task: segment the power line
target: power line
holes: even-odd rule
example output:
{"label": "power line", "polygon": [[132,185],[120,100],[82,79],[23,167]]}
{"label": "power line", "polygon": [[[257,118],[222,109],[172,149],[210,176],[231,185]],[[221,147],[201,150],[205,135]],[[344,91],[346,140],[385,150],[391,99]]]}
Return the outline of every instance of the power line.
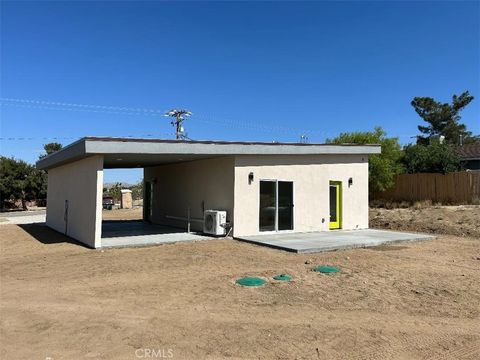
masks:
{"label": "power line", "polygon": [[[283,132],[287,133],[296,132],[315,133],[323,135],[328,135],[330,132],[315,130],[307,130],[303,129],[277,126],[267,125],[260,125],[257,123],[236,120],[219,120],[212,117],[199,114],[195,116],[196,121],[217,124],[230,128],[253,129],[261,131],[279,132]],[[50,110],[71,111],[84,112],[103,113],[127,115],[137,115],[158,116],[160,110],[152,110],[141,112],[132,112],[135,110],[123,111],[101,110],[87,108],[88,105],[84,105],[85,108],[69,108],[62,105],[57,107],[23,102],[17,103],[10,103],[0,103],[2,105],[30,108],[37,108]],[[54,104],[53,102],[49,102],[47,103]],[[65,103],[57,103],[60,104],[67,104]],[[1,102],[4,99],[0,99]]]}
{"label": "power line", "polygon": [[[10,98],[0,98],[0,106],[11,106],[31,108],[37,108],[50,110],[84,112],[115,114],[133,116],[137,115],[158,117],[164,115],[164,111],[156,109],[124,106],[118,106],[96,105],[50,101],[28,99]],[[299,134],[308,137],[311,135],[317,135],[326,137],[338,135],[338,132],[325,131],[319,130],[270,125],[272,124],[263,122],[263,123],[240,120],[224,119],[218,119],[218,117],[195,113],[195,121],[223,126],[223,127],[233,129],[249,129],[263,132],[284,133],[291,135]],[[76,139],[79,137],[35,137],[19,136],[17,137],[9,136],[0,137],[1,141],[16,141],[40,139],[45,140],[63,140]],[[176,134],[168,133],[161,133],[163,134],[127,135],[124,137],[152,137],[161,135],[174,136]],[[398,137],[403,138],[408,138],[412,136],[411,134],[399,134]]]}
{"label": "power line", "polygon": [[[15,137],[7,136],[9,137],[0,137],[0,141],[17,141],[48,140],[76,140],[83,137],[92,135],[85,135],[83,136],[79,136],[71,137],[73,136],[64,137],[60,136],[56,137],[33,137],[29,136]],[[172,133],[159,133],[157,134],[150,134],[130,135],[132,134],[126,135],[120,135],[117,137],[134,138],[138,137],[141,138],[155,138],[159,136],[172,136],[176,134]],[[110,135],[104,137],[111,137],[111,133]],[[97,136],[101,137],[100,135]]]}
{"label": "power line", "polygon": [[58,102],[39,100],[26,99],[10,98],[0,98],[0,101],[5,102],[22,103],[26,104],[47,105],[67,107],[73,107],[94,109],[112,111],[142,112],[149,113],[157,113],[157,115],[163,115],[163,111],[159,110],[143,108],[138,108],[119,106],[92,105],[86,104]]}
{"label": "power line", "polygon": [[23,136],[25,137],[0,137],[0,141],[19,141],[24,140],[28,141],[35,140],[64,140],[77,139],[73,137],[27,137]]}
{"label": "power line", "polygon": [[[102,113],[129,115],[140,115],[155,116],[163,115],[165,111],[155,109],[120,106],[91,105],[85,104],[59,102],[27,99],[9,98],[0,98],[0,105],[14,106],[30,108],[38,108],[50,110],[71,111]],[[305,129],[280,126],[260,124],[256,122],[252,122],[236,120],[228,120],[224,119],[220,120],[211,116],[196,114],[195,120],[201,122],[218,124],[230,128],[252,129],[260,131],[290,133],[315,134],[324,136],[333,135],[335,133],[325,131],[310,129]]]}
{"label": "power line", "polygon": [[160,115],[147,112],[120,111],[108,110],[89,108],[76,108],[63,106],[43,105],[39,104],[21,103],[15,103],[1,102],[0,105],[3,106],[10,106],[26,108],[43,109],[49,110],[72,111],[79,112],[102,113],[112,114],[131,115],[139,115],[156,116]]}

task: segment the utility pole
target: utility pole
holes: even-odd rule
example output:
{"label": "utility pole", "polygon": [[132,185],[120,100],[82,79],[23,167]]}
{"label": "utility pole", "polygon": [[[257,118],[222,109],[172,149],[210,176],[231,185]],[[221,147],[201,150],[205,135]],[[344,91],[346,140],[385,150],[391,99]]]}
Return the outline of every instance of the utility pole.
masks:
{"label": "utility pole", "polygon": [[183,125],[182,124],[185,119],[185,117],[188,117],[192,115],[190,111],[182,109],[173,109],[166,113],[165,112],[165,116],[173,117],[174,118],[171,122],[171,123],[175,128],[176,138],[177,140],[182,139],[185,137]]}

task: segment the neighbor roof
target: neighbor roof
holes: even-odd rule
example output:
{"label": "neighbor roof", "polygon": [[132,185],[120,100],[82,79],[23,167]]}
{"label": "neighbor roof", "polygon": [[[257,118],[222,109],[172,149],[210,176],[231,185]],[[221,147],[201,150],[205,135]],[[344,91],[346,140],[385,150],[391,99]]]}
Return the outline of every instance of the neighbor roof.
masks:
{"label": "neighbor roof", "polygon": [[479,160],[480,158],[480,143],[476,143],[474,144],[463,145],[457,149],[457,153],[462,160]]}
{"label": "neighbor roof", "polygon": [[378,154],[382,151],[380,145],[368,145],[346,144],[339,145],[323,144],[249,142],[203,141],[192,141],[134,138],[94,137],[85,137],[36,162],[39,169],[48,169],[94,155],[104,155],[104,168],[126,168],[150,166],[168,163],[172,163],[230,155],[273,155],[348,154]]}

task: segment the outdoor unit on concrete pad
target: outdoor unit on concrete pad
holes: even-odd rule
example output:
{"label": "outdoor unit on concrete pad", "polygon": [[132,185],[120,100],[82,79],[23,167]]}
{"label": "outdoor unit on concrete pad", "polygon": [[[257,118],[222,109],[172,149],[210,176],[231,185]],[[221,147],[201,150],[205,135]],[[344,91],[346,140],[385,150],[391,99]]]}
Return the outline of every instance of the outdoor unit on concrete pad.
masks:
{"label": "outdoor unit on concrete pad", "polygon": [[227,213],[226,211],[212,210],[206,210],[204,213],[204,225],[203,229],[204,233],[219,236],[225,236],[226,232],[225,226],[226,224],[226,217]]}

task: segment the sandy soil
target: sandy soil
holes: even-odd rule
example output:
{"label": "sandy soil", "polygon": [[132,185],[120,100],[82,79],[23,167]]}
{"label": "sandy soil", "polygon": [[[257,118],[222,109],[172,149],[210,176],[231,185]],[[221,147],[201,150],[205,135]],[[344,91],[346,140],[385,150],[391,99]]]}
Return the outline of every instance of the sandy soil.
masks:
{"label": "sandy soil", "polygon": [[431,233],[438,234],[445,234],[459,236],[468,236],[480,238],[480,206],[476,205],[465,206],[434,206],[417,209],[413,208],[402,208],[396,209],[370,208],[370,226],[377,228]]}
{"label": "sandy soil", "polygon": [[103,209],[102,216],[103,220],[142,220],[143,216],[142,214],[143,208],[141,207],[137,207],[139,208],[129,209],[104,210]]}
{"label": "sandy soil", "polygon": [[[0,322],[2,359],[128,359],[153,358],[153,353],[180,359],[473,359],[480,358],[480,239],[446,236],[429,241],[310,255],[299,255],[229,240],[217,240],[139,248],[91,250],[70,242],[67,238],[43,226],[33,225],[5,225],[0,228],[1,262]],[[270,280],[266,287],[244,288],[234,284],[235,279],[245,275],[262,276]],[[335,275],[323,275],[310,271],[316,264],[333,264],[341,267],[342,273]],[[271,276],[280,273],[292,274],[295,281],[287,283],[271,282]]]}

